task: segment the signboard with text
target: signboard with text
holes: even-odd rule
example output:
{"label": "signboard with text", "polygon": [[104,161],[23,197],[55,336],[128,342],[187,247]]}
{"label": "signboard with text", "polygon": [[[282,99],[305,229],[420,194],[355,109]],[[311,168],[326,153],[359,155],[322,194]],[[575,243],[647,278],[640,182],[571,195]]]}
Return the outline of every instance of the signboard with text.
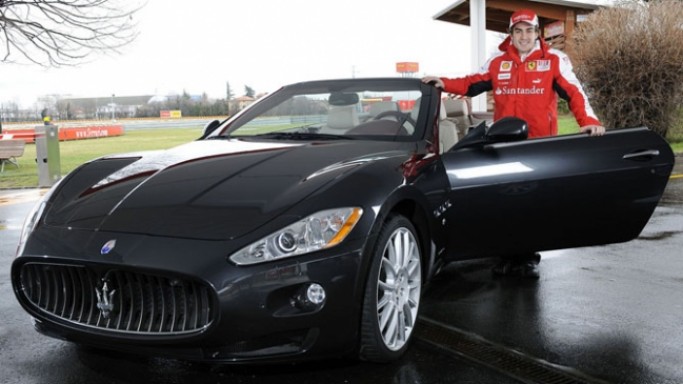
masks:
{"label": "signboard with text", "polygon": [[181,118],[182,114],[181,110],[161,110],[160,113],[160,118]]}
{"label": "signboard with text", "polygon": [[396,63],[396,72],[401,73],[414,73],[419,71],[419,63],[415,62],[400,62]]}

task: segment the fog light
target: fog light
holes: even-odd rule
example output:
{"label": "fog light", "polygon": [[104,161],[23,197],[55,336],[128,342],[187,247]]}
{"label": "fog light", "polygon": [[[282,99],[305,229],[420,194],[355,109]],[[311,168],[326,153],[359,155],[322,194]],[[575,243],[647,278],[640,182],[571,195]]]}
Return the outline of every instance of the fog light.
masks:
{"label": "fog light", "polygon": [[292,303],[297,308],[308,311],[316,310],[322,307],[326,298],[326,294],[324,288],[319,284],[313,282],[302,287],[293,298]]}
{"label": "fog light", "polygon": [[320,284],[314,283],[309,285],[306,291],[306,296],[307,300],[313,304],[318,305],[322,304],[325,300],[326,296],[324,288]]}

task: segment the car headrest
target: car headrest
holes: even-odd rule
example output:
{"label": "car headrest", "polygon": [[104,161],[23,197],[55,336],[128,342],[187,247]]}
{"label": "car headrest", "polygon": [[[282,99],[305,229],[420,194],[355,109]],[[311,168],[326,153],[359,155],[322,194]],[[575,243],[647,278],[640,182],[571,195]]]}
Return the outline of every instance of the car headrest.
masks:
{"label": "car headrest", "polygon": [[355,105],[351,105],[349,106],[331,107],[328,112],[327,121],[327,127],[335,129],[348,129],[358,125],[359,121]]}
{"label": "car headrest", "polygon": [[461,99],[457,99],[445,98],[447,99],[442,99],[445,110],[447,117],[458,117],[467,115],[467,111],[466,102]]}

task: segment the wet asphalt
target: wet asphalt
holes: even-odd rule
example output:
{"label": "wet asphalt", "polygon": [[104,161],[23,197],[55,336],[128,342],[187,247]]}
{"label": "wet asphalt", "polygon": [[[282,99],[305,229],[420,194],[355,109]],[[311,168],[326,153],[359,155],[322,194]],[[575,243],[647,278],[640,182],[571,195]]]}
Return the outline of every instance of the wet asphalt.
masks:
{"label": "wet asphalt", "polygon": [[495,278],[489,273],[494,259],[448,265],[425,290],[415,342],[402,360],[391,364],[368,364],[342,360],[330,360],[312,363],[274,366],[219,366],[156,358],[146,358],[83,348],[43,336],[34,331],[29,318],[16,301],[9,280],[9,270],[24,217],[39,194],[40,190],[0,191],[0,383],[179,383],[190,382],[223,383],[512,383],[524,382],[593,383],[683,383],[683,256],[683,165],[678,156],[677,165],[662,202],[641,235],[635,240],[626,243],[542,253],[541,276],[537,281],[511,277]]}

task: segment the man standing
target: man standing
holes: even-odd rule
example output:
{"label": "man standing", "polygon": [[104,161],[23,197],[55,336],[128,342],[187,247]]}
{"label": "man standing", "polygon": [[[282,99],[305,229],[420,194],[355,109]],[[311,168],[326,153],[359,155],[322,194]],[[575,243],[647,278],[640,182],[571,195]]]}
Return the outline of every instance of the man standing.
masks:
{"label": "man standing", "polygon": [[[604,135],[605,129],[594,114],[587,97],[574,72],[568,56],[561,51],[551,48],[540,38],[540,28],[537,15],[531,10],[523,9],[512,13],[509,25],[509,35],[499,46],[500,51],[489,59],[478,73],[459,78],[451,78],[428,76],[421,80],[426,83],[432,83],[446,92],[472,97],[488,91],[493,91],[494,103],[494,121],[509,116],[521,118],[527,122],[529,129],[529,138],[557,135],[557,95],[566,100],[580,128],[580,132],[596,136]],[[541,258],[537,252],[513,257],[503,261],[492,270],[496,274],[517,274],[527,277],[538,278],[538,264]]]}

